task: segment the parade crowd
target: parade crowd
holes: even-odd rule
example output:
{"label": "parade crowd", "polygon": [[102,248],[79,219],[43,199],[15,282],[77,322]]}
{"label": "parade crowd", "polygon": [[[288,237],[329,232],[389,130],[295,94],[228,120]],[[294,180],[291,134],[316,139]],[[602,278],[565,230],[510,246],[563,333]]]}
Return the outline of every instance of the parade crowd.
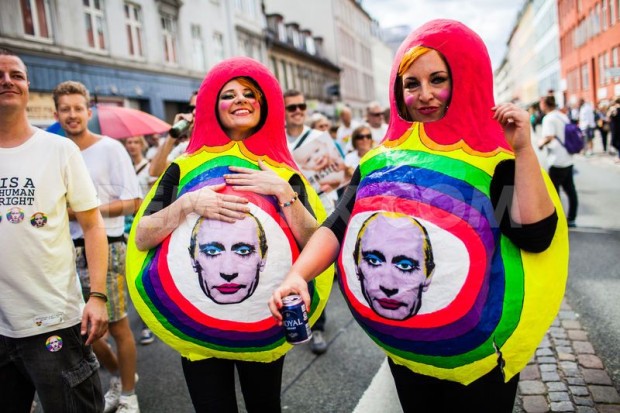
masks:
{"label": "parade crowd", "polygon": [[[513,103],[494,104],[489,58],[477,35],[456,21],[437,20],[409,35],[397,53],[391,79],[390,108],[371,101],[361,118],[346,105],[340,106],[337,118],[311,111],[302,90],[281,90],[272,74],[261,63],[245,58],[230,58],[215,66],[172,123],[181,129],[166,134],[110,138],[88,130],[92,113],[90,92],[81,82],[66,80],[53,89],[55,114],[66,139],[30,125],[26,113],[31,75],[18,54],[0,48],[0,383],[0,402],[6,412],[29,412],[36,403],[46,412],[139,412],[137,347],[161,339],[179,351],[191,400],[197,412],[236,412],[235,369],[239,375],[248,412],[279,412],[282,371],[289,345],[283,339],[281,324],[282,299],[291,294],[301,295],[309,314],[312,333],[309,349],[318,356],[329,350],[324,331],[330,316],[324,309],[332,281],[336,278],[356,319],[387,354],[403,411],[512,411],[520,372],[558,310],[567,268],[567,228],[578,224],[578,196],[573,180],[573,155],[565,147],[565,124],[576,123],[585,137],[583,156],[593,156],[593,139],[602,139],[605,155],[620,157],[620,97],[597,108],[582,100],[560,108],[552,92],[526,110]],[[526,279],[553,267],[539,284],[553,290],[541,317],[507,325],[510,312],[537,313],[529,290],[520,299],[527,311],[508,306],[499,312],[494,305],[512,300],[502,289],[515,272]],[[166,291],[164,266],[175,284],[181,271],[196,284],[171,299]],[[448,281],[447,274],[480,274],[483,294],[468,293],[469,282]],[[136,307],[143,321],[139,337],[134,337],[128,319],[129,299],[139,297]],[[473,312],[458,320],[449,316],[461,310],[446,304],[470,295]],[[179,316],[187,302],[206,315],[202,321]],[[449,222],[438,209],[455,190],[463,196],[442,210],[457,218]],[[527,350],[513,348],[508,328],[513,337],[533,337]],[[470,240],[461,254],[478,257],[482,265],[462,259],[457,237]],[[108,370],[111,381],[105,394],[97,370]],[[566,217],[556,191],[564,191],[569,201]],[[442,320],[430,318],[445,311]]]}

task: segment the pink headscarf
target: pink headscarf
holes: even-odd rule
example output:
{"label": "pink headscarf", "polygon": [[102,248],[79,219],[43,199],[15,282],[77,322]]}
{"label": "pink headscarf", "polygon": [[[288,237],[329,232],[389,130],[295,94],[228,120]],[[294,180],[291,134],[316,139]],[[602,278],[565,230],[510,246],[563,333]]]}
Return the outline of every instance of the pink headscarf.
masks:
{"label": "pink headscarf", "polygon": [[197,96],[195,125],[186,153],[191,154],[199,150],[204,146],[213,147],[228,145],[231,141],[222,128],[217,118],[217,105],[219,93],[226,83],[237,77],[246,77],[252,79],[259,87],[263,94],[263,103],[261,107],[261,113],[267,112],[264,123],[259,130],[241,142],[249,151],[258,156],[266,156],[273,160],[287,165],[295,170],[299,170],[288,149],[285,131],[284,101],[281,89],[275,77],[266,67],[256,60],[245,57],[235,57],[221,62],[214,66],[207,74],[201,85]]}
{"label": "pink headscarf", "polygon": [[426,134],[435,142],[441,145],[453,145],[462,140],[475,151],[484,152],[491,152],[501,147],[511,151],[500,126],[492,117],[494,112],[490,109],[495,105],[493,94],[493,76],[489,56],[485,45],[478,35],[460,22],[444,19],[439,19],[428,22],[410,34],[403,42],[396,53],[390,77],[390,125],[385,140],[397,140],[413,125],[399,116],[394,89],[402,87],[397,81],[398,69],[404,54],[410,49],[416,46],[425,46],[441,53],[449,66],[452,82],[452,96],[446,115],[440,120],[423,124]]}

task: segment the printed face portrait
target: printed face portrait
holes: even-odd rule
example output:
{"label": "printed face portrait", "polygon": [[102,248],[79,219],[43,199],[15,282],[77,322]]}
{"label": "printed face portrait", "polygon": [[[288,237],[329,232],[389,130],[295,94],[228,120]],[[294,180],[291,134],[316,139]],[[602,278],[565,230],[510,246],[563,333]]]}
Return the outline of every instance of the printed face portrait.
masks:
{"label": "printed face portrait", "polygon": [[24,214],[22,210],[17,207],[13,207],[15,208],[11,208],[7,214],[7,220],[12,223],[17,223],[21,222],[24,218]]}
{"label": "printed face portrait", "polygon": [[267,246],[265,233],[262,227],[253,215],[249,214],[244,219],[231,223],[201,218],[196,223],[192,232],[192,238],[190,242],[190,254],[194,268],[198,276],[201,289],[210,299],[219,304],[230,304],[239,303],[250,297],[257,288],[260,274],[265,265],[267,253]]}
{"label": "printed face portrait", "polygon": [[55,352],[60,351],[63,345],[62,338],[58,336],[50,336],[46,341],[46,346],[49,352]]}
{"label": "printed face portrait", "polygon": [[43,213],[40,212],[34,213],[30,219],[31,225],[36,228],[40,228],[44,226],[47,222],[47,218]]}
{"label": "printed face portrait", "polygon": [[319,171],[329,166],[331,162],[331,158],[330,149],[326,143],[320,140],[316,139],[302,145],[293,152],[294,158],[300,168],[306,170]]}
{"label": "printed face portrait", "polygon": [[429,287],[434,266],[431,243],[425,228],[416,220],[408,216],[397,214],[377,213],[368,218],[361,227],[354,251],[354,261],[362,292],[370,307],[380,316],[395,320],[406,320],[417,313],[422,303],[422,295]]}
{"label": "printed face portrait", "polygon": [[452,88],[449,70],[446,64],[437,51],[432,50],[418,57],[402,75],[402,86],[404,103],[410,116],[413,121],[424,122],[432,122],[441,119],[445,114],[451,95]]}

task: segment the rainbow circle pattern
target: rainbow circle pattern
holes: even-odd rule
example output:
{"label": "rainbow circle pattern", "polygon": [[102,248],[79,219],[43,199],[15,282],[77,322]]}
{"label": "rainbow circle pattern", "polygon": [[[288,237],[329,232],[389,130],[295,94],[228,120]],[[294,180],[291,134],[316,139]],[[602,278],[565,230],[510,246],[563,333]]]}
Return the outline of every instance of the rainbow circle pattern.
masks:
{"label": "rainbow circle pattern", "polygon": [[[135,226],[158,188],[159,180],[146,197],[137,215],[129,237],[127,257],[127,278],[130,296],[141,318],[159,338],[191,361],[212,357],[250,361],[269,362],[279,358],[293,347],[285,341],[283,328],[276,324],[267,307],[267,298],[284,277],[299,253],[295,240],[283,217],[279,213],[279,208],[274,197],[238,192],[226,187],[224,192],[247,197],[256,213],[252,212],[266,228],[268,241],[277,242],[275,246],[269,243],[269,251],[281,250],[275,272],[263,272],[258,287],[265,290],[262,298],[250,303],[229,304],[225,306],[200,302],[209,300],[201,292],[189,265],[188,237],[176,234],[185,234],[181,225],[157,247],[145,252],[138,250],[135,244]],[[228,167],[234,165],[258,170],[258,159],[241,144],[231,144],[223,147],[206,148],[177,160],[181,173],[177,196],[211,185],[222,183],[224,174],[230,173]],[[332,266],[309,284],[311,298],[310,325],[314,324],[325,306],[334,279]],[[320,199],[304,179],[310,205],[320,223],[326,218]],[[262,157],[262,161],[286,181],[296,172],[289,167]],[[190,222],[186,227],[197,219],[197,215]]]}
{"label": "rainbow circle pattern", "polygon": [[[566,224],[557,194],[545,174],[545,182],[558,212],[559,220],[555,237],[547,250],[537,254],[522,251],[501,233],[490,198],[489,190],[495,167],[499,162],[513,158],[511,153],[500,149],[492,153],[478,153],[468,148],[444,148],[427,139],[421,124],[415,123],[401,139],[385,143],[367,154],[360,165],[361,179],[357,192],[355,205],[341,246],[339,282],[345,298],[354,317],[371,339],[379,345],[393,361],[421,374],[467,384],[489,372],[499,364],[507,381],[525,367],[557,313],[563,296],[568,270],[568,241]],[[428,290],[424,293],[421,311],[406,320],[395,320],[382,317],[371,308],[360,293],[360,282],[355,267],[353,250],[363,220],[375,212],[387,212],[408,215],[425,224],[433,242],[436,270]]]}

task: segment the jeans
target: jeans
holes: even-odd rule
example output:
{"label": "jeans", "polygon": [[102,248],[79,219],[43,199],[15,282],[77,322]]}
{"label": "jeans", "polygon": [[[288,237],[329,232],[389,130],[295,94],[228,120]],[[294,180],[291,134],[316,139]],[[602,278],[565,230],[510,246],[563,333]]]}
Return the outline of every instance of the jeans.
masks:
{"label": "jeans", "polygon": [[499,367],[466,386],[459,383],[439,379],[415,373],[405,366],[395,364],[389,357],[388,362],[395,382],[399,399],[404,413],[415,412],[451,413],[457,412],[496,413],[512,413],[515,400],[519,378],[519,373],[505,384]]}
{"label": "jeans", "polygon": [[97,373],[99,365],[90,345],[85,347],[79,324],[72,327],[24,338],[11,338],[0,335],[0,404],[2,412],[13,413],[29,413],[35,393],[37,391],[43,410],[47,413],[79,413],[102,412],[104,405],[100,379]]}
{"label": "jeans", "polygon": [[560,187],[563,188],[568,198],[569,204],[569,208],[567,216],[567,221],[575,221],[578,207],[578,199],[573,178],[573,165],[566,167],[557,167],[551,166],[549,169],[549,176],[557,192],[559,193]]}
{"label": "jeans", "polygon": [[252,413],[281,413],[281,402],[280,397],[284,356],[277,360],[267,363],[211,358],[195,361],[182,358],[182,366],[186,382],[195,411],[201,413],[213,412],[218,413],[238,413],[235,389],[234,372],[236,366],[247,412]]}

